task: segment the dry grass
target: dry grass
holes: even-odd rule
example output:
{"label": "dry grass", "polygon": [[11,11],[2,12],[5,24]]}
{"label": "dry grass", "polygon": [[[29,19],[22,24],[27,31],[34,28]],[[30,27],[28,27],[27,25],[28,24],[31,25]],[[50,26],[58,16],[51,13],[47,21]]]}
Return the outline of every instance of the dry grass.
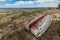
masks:
{"label": "dry grass", "polygon": [[[60,33],[59,33],[60,31],[59,30],[60,30],[59,25],[60,25],[60,21],[59,20],[60,20],[60,19],[58,20],[57,18],[60,18],[60,16],[57,16],[57,15],[60,15],[60,10],[16,10],[16,11],[10,11],[10,12],[7,12],[7,14],[3,14],[3,15],[1,15],[1,17],[0,17],[0,38],[1,40],[60,40],[59,35],[60,35]],[[53,21],[52,24],[47,31],[38,38],[35,37],[33,34],[30,33],[29,31],[25,29],[26,25],[32,20],[38,16],[39,16],[45,13],[49,13],[53,18]],[[56,15],[56,14],[58,14]],[[56,20],[55,20],[56,19]],[[59,21],[59,22],[58,22]]]}

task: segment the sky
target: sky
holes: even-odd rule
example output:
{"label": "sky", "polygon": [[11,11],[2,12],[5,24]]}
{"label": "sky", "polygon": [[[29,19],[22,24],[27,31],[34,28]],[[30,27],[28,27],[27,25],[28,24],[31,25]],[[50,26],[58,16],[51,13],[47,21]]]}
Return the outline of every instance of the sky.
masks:
{"label": "sky", "polygon": [[57,0],[0,0],[0,8],[29,8],[42,7],[57,7],[57,6],[60,2]]}

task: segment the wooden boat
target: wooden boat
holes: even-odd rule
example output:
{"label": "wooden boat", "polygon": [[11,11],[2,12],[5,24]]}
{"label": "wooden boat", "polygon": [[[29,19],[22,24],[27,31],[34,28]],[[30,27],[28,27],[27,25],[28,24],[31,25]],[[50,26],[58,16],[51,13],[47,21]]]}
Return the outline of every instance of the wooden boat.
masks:
{"label": "wooden boat", "polygon": [[31,30],[29,31],[37,37],[41,36],[48,28],[52,22],[52,17],[50,15],[46,14],[43,15],[38,17],[31,21],[26,28],[27,30]]}

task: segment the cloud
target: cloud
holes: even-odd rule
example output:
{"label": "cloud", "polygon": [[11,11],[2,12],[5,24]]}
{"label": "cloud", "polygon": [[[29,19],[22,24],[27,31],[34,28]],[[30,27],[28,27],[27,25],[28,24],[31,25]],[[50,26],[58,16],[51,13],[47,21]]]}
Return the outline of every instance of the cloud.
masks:
{"label": "cloud", "polygon": [[[32,7],[54,7],[59,4],[54,3],[58,1],[56,0],[39,0],[33,1],[29,0],[31,1],[17,1],[13,3],[7,3],[1,6],[0,4],[0,7],[4,7],[13,8],[18,8],[29,7],[27,8]],[[11,1],[13,0],[8,0]],[[6,1],[7,0],[5,0],[5,1]],[[48,3],[45,3],[46,2]],[[52,4],[52,5],[51,6],[51,4]]]}
{"label": "cloud", "polygon": [[10,7],[17,8],[22,7],[20,8],[27,7],[33,7],[35,5],[33,1],[17,1],[19,2],[15,2],[14,4],[5,4],[5,6]]}
{"label": "cloud", "polygon": [[45,2],[57,2],[57,0],[37,0],[36,2],[44,3]]}
{"label": "cloud", "polygon": [[[6,4],[4,5],[11,6],[15,6],[22,5],[20,6],[25,5],[25,6],[28,5],[32,5],[36,4],[37,5],[41,3],[48,2],[54,2],[54,0],[49,0],[51,1],[47,0],[39,0],[33,1],[29,0],[31,1],[18,1],[13,4]],[[11,1],[13,0],[9,0]]]}
{"label": "cloud", "polygon": [[21,6],[21,4],[23,5],[30,4],[28,5],[33,4],[33,1],[24,1],[26,2],[22,1],[18,1],[20,2],[16,2],[16,4],[20,4]]}
{"label": "cloud", "polygon": [[28,1],[24,2],[25,1],[17,1],[19,2],[15,2],[14,4],[4,4],[7,6],[18,6],[22,5],[20,6],[25,5],[33,5],[35,3],[31,1],[26,2]]}
{"label": "cloud", "polygon": [[4,2],[8,0],[0,0],[0,2]]}

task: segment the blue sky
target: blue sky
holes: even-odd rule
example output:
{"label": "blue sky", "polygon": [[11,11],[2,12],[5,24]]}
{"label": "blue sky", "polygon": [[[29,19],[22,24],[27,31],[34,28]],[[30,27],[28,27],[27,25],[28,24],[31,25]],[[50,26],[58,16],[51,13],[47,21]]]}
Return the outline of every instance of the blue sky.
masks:
{"label": "blue sky", "polygon": [[57,7],[58,3],[60,3],[59,1],[55,0],[0,0],[0,8],[28,8],[41,7]]}

